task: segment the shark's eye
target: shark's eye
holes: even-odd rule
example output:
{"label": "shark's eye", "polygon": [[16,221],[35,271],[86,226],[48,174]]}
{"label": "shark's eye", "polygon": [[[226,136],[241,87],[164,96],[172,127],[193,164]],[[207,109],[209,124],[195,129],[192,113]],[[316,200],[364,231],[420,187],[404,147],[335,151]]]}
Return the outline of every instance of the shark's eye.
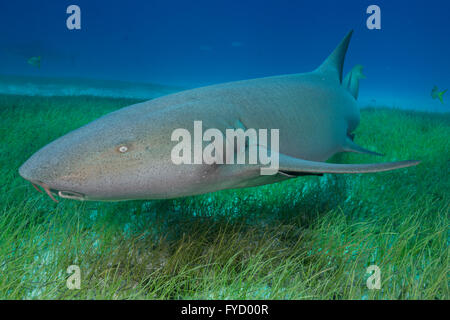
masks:
{"label": "shark's eye", "polygon": [[124,153],[128,151],[128,147],[123,145],[123,146],[118,147],[118,151],[121,153]]}

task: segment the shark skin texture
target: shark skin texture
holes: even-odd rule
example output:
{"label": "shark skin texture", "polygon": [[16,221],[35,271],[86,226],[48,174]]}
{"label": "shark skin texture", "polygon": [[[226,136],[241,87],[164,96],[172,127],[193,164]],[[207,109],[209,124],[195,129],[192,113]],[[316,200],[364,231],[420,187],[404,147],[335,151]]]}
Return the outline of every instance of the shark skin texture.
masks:
{"label": "shark skin texture", "polygon": [[[365,164],[335,164],[323,162],[338,152],[356,152],[380,155],[354,144],[352,133],[359,124],[360,114],[356,101],[359,77],[353,69],[353,80],[343,84],[342,72],[345,55],[352,35],[351,30],[326,60],[315,70],[308,73],[292,74],[225,83],[183,91],[126,107],[106,115],[53,141],[35,153],[19,169],[20,175],[36,187],[40,186],[55,201],[54,195],[67,199],[86,200],[115,201],[137,199],[166,199],[194,195],[226,189],[250,187],[272,183],[305,175],[319,175],[325,173],[367,173],[385,171],[417,165],[420,161],[406,161]],[[261,164],[174,164],[171,159],[171,150],[177,142],[171,141],[171,133],[179,127],[192,131],[194,121],[202,121],[203,129],[215,128],[221,131],[238,126],[245,128],[279,129],[279,169],[274,175],[260,175]]]}

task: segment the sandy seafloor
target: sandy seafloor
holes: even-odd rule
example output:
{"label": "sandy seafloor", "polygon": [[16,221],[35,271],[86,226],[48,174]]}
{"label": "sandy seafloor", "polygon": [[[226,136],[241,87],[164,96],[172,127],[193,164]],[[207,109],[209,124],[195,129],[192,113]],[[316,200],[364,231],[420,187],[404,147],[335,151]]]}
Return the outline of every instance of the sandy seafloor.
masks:
{"label": "sandy seafloor", "polygon": [[[165,95],[187,89],[190,89],[196,86],[172,86],[160,84],[111,80],[107,80],[84,78],[57,78],[32,76],[0,75],[0,94],[11,94],[37,96],[78,96],[85,95],[101,97],[129,98],[142,99],[153,99]],[[415,111],[436,112],[450,112],[449,103],[447,103],[448,97],[444,97],[444,105],[437,100],[432,98],[429,92],[413,90],[409,92],[398,90],[394,88],[390,90],[382,89],[381,90],[362,88],[358,99],[359,108],[370,107],[392,107],[398,109],[406,109]]]}
{"label": "sandy seafloor", "polygon": [[37,96],[78,96],[85,95],[101,97],[133,98],[140,99],[151,99],[182,90],[184,89],[180,87],[146,83],[136,83],[112,80],[85,79],[81,78],[55,78],[24,76],[0,75],[0,94],[9,94]]}

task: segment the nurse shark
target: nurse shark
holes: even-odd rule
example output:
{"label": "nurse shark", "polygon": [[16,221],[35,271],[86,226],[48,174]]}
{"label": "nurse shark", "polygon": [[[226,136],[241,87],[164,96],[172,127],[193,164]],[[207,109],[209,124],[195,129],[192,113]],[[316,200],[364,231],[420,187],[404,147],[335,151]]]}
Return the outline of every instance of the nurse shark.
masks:
{"label": "nurse shark", "polygon": [[[111,201],[139,199],[166,199],[201,194],[220,190],[258,186],[306,175],[358,173],[369,173],[385,171],[417,165],[419,161],[407,161],[361,164],[335,164],[324,162],[338,152],[354,152],[380,155],[353,143],[353,133],[360,121],[360,113],[356,101],[359,77],[356,81],[344,83],[342,74],[345,55],[352,35],[351,30],[326,60],[315,70],[308,73],[281,75],[219,84],[183,91],[129,106],[108,114],[51,142],[31,156],[19,169],[19,174],[39,190],[39,185],[56,202],[55,195],[65,199]],[[192,128],[194,121],[200,121],[205,129],[215,128],[223,132],[232,127],[279,129],[279,163],[277,171],[271,175],[261,175],[262,164],[175,164],[171,158],[171,152],[176,142],[171,141],[171,135],[177,128]]]}

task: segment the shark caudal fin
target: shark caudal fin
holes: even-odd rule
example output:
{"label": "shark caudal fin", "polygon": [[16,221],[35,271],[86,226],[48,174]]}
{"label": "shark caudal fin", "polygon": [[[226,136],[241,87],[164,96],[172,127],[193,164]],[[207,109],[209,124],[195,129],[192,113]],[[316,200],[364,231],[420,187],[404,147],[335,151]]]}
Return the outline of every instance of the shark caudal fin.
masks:
{"label": "shark caudal fin", "polygon": [[357,65],[352,68],[352,69],[345,77],[342,83],[343,87],[347,89],[352,95],[355,99],[355,101],[358,97],[359,87],[359,81],[360,79],[364,79],[366,78],[364,74],[362,72],[363,66],[361,65]]}
{"label": "shark caudal fin", "polygon": [[333,78],[342,83],[343,63],[344,65],[345,56],[353,33],[352,29],[344,38],[332,53],[328,57],[315,71],[324,74],[328,78]]}

